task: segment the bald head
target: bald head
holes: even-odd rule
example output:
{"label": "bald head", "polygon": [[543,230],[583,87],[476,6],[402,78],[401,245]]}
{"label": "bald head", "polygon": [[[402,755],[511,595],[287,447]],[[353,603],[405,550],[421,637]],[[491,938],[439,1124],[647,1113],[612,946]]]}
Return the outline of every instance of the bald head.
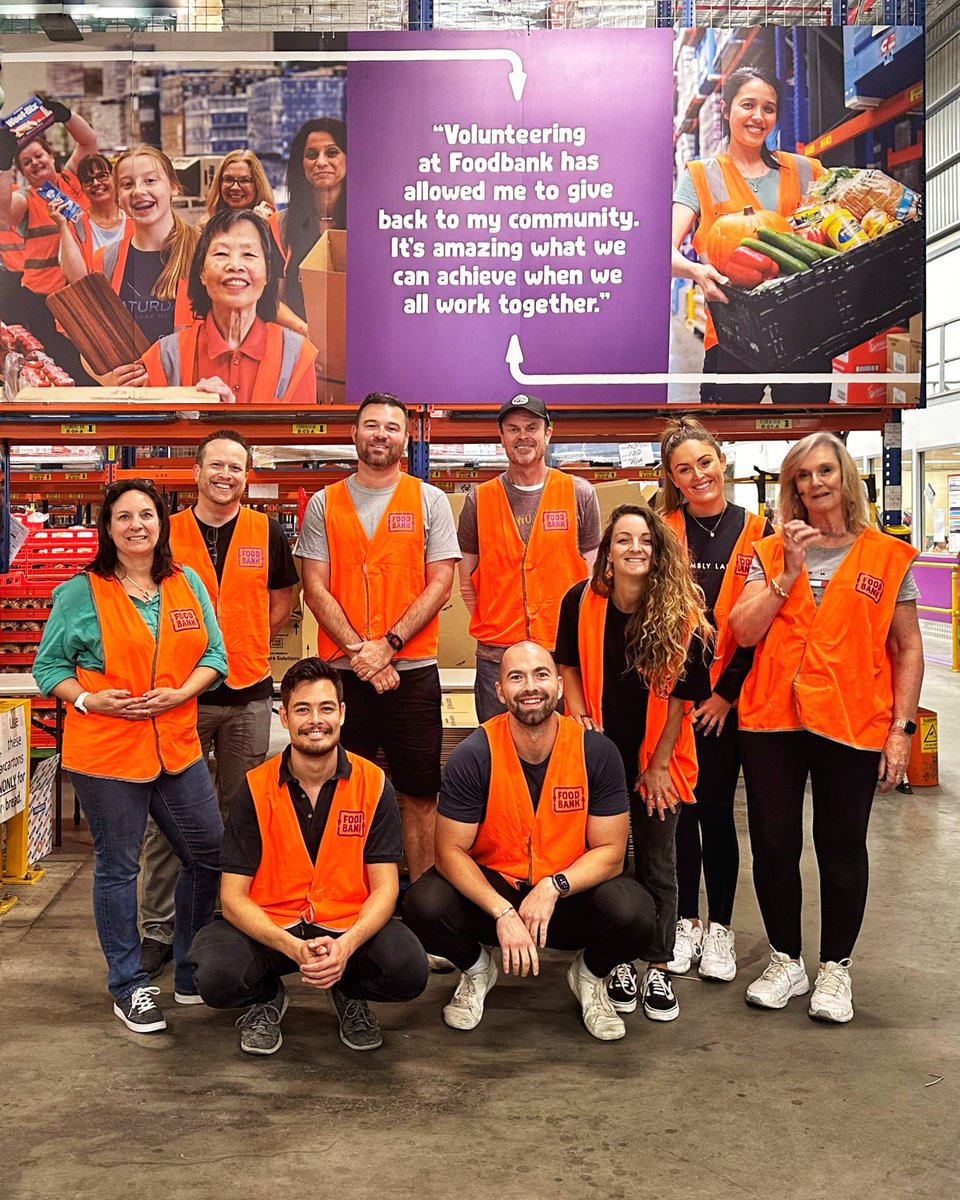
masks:
{"label": "bald head", "polygon": [[497,690],[499,696],[510,714],[524,725],[537,726],[547,720],[556,709],[562,693],[562,684],[551,653],[535,642],[522,641],[507,649],[501,661]]}

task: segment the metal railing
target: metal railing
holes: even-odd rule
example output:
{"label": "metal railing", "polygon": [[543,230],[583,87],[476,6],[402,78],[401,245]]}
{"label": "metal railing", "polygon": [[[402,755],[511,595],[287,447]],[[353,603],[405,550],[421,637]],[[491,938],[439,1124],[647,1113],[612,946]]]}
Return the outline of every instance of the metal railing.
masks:
{"label": "metal railing", "polygon": [[951,671],[960,673],[960,565],[954,562],[934,563],[926,561],[916,564],[917,568],[951,570],[951,607],[947,608],[917,603],[917,613],[927,612],[950,616],[951,660]]}

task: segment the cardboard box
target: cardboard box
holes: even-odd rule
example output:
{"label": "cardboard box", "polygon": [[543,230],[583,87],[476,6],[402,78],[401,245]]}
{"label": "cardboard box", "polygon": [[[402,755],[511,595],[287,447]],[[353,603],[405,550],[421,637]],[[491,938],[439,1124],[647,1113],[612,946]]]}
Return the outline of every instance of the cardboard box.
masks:
{"label": "cardboard box", "polygon": [[[462,600],[459,587],[459,571],[455,575],[450,599],[440,612],[438,660],[439,667],[449,668],[474,669],[476,661],[476,642],[469,631],[470,617]],[[458,524],[467,493],[460,492],[448,495],[456,524]]]}
{"label": "cardboard box", "polygon": [[884,383],[854,382],[858,373],[851,371],[849,380],[835,382],[831,389],[830,403],[837,405],[859,405],[882,406],[887,401],[887,387]]}
{"label": "cardboard box", "polygon": [[[887,342],[887,371],[908,374],[920,373],[921,368],[921,347],[919,342],[914,341],[909,333],[891,334]],[[911,406],[917,404],[919,400],[920,384],[912,382],[888,385],[888,403],[899,406],[906,405]]]}
{"label": "cardboard box", "polygon": [[833,371],[852,372],[881,372],[886,369],[888,336],[901,332],[900,327],[893,327],[835,357],[832,361]]}
{"label": "cardboard box", "polygon": [[922,345],[923,339],[923,315],[922,313],[910,318],[908,328],[909,337],[911,341],[915,342],[918,346]]}
{"label": "cardboard box", "polygon": [[318,403],[345,403],[346,359],[346,273],[347,267],[346,230],[327,230],[300,263],[300,274],[310,341],[319,348],[318,364],[322,364],[318,379]]}
{"label": "cardboard box", "polygon": [[911,374],[920,372],[921,366],[921,352],[919,343],[912,341],[908,333],[900,333],[889,336],[887,343],[886,371]]}
{"label": "cardboard box", "polygon": [[443,693],[441,700],[441,714],[443,726],[453,728],[477,728],[478,722],[474,698],[471,693]]}
{"label": "cardboard box", "polygon": [[270,657],[271,673],[274,681],[280,682],[288,669],[305,656],[303,649],[303,636],[304,620],[299,614],[294,614],[286,626],[271,639],[270,648]]}
{"label": "cardboard box", "polygon": [[601,531],[605,528],[614,509],[622,504],[652,504],[658,490],[656,483],[625,480],[614,481],[596,484],[595,489],[598,499],[601,517]]}

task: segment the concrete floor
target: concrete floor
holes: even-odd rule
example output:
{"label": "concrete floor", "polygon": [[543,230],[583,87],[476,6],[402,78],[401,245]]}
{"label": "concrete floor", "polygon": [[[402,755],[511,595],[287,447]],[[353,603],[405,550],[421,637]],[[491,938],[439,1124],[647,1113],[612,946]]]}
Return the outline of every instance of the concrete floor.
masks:
{"label": "concrete floor", "polygon": [[[957,1196],[958,1000],[948,949],[958,941],[955,883],[960,820],[956,809],[960,764],[952,731],[960,711],[958,677],[931,665],[923,702],[939,712],[941,787],[878,799],[871,828],[872,890],[854,972],[857,1018],[845,1028],[810,1023],[801,999],[779,1014],[749,1009],[742,994],[768,953],[751,888],[747,846],[736,916],[740,976],[731,986],[679,978],[680,1020],[660,1026],[634,1013],[624,1042],[599,1044],[586,1034],[564,980],[565,956],[549,954],[540,979],[499,982],[475,1033],[455,1033],[439,1021],[453,977],[433,977],[424,996],[408,1006],[378,1006],[386,1043],[377,1054],[355,1054],[340,1045],[330,1007],[294,983],[281,1052],[263,1061],[241,1054],[231,1014],[173,1005],[171,971],[159,980],[169,1031],[148,1037],[132,1035],[113,1017],[90,911],[91,864],[82,833],[47,863],[48,873],[0,922],[0,1194],[5,1200],[67,1198],[271,1196],[286,1188],[322,1198],[572,1200],[581,1197],[722,1200],[741,1198],[877,1200]],[[817,956],[814,866],[809,859],[808,962]]]}

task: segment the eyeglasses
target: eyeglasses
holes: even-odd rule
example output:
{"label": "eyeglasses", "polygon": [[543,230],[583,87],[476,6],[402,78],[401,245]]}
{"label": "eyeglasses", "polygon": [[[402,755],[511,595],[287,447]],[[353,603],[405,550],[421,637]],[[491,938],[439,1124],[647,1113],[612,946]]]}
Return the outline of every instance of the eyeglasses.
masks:
{"label": "eyeglasses", "polygon": [[111,173],[107,171],[102,171],[89,176],[80,182],[85,186],[91,183],[96,182],[100,183],[109,181],[111,177]]}
{"label": "eyeglasses", "polygon": [[218,563],[218,529],[214,527],[207,527],[205,531],[205,540],[212,564],[215,568]]}
{"label": "eyeglasses", "polygon": [[222,187],[226,188],[235,187],[247,188],[253,185],[254,181],[252,177],[224,177],[222,180]]}

